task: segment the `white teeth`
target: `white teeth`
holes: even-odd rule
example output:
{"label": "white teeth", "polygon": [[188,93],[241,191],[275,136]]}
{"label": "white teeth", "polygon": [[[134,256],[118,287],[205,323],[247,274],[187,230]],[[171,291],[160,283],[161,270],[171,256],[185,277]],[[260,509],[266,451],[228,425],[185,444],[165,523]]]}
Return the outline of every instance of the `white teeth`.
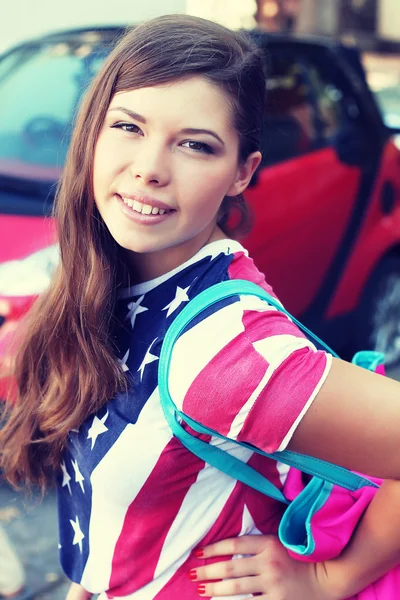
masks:
{"label": "white teeth", "polygon": [[152,207],[149,205],[144,205],[142,209],[142,214],[148,215],[152,213]]}
{"label": "white teeth", "polygon": [[135,211],[145,215],[151,215],[149,214],[155,215],[159,214],[162,215],[168,212],[164,209],[160,209],[157,207],[153,207],[148,204],[142,204],[141,202],[124,197],[122,197],[124,203],[131,207]]}

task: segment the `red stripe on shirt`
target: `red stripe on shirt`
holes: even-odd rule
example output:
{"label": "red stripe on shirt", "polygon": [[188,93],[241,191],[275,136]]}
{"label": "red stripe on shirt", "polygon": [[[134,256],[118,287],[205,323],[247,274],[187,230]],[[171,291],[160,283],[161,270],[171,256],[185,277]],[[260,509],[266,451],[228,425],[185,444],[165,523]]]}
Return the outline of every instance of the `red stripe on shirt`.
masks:
{"label": "red stripe on shirt", "polygon": [[[277,534],[279,524],[286,506],[286,505],[270,498],[253,489],[248,489],[246,496],[246,504],[258,530],[264,534]],[[255,453],[247,463],[265,477],[280,490],[283,488],[277,468],[277,464],[274,460],[267,458]]]}
{"label": "red stripe on shirt", "polygon": [[[238,483],[234,488],[230,496],[215,522],[209,531],[201,541],[198,546],[200,549],[208,544],[228,538],[238,536],[241,530],[244,501],[244,497],[242,484]],[[194,550],[187,561],[179,568],[170,580],[159,593],[155,596],[154,600],[171,600],[171,598],[184,600],[198,598],[197,588],[197,584],[190,581],[188,575],[191,569],[207,564],[224,560],[224,557],[218,557],[214,559],[203,560],[197,559],[194,555]]]}
{"label": "red stripe on shirt", "polygon": [[256,267],[252,258],[246,256],[244,252],[236,252],[234,255],[234,259],[228,269],[228,274],[231,279],[242,279],[250,281],[262,287],[262,288],[273,296],[275,296],[272,287],[265,282],[265,277]]}
{"label": "red stripe on shirt", "polygon": [[326,368],[327,360],[324,352],[316,352],[307,348],[303,348],[294,352],[276,368],[266,387],[260,394],[249,413],[237,438],[240,441],[246,441],[269,453],[276,451],[279,447],[318,385]]}
{"label": "red stripe on shirt", "polygon": [[[109,587],[109,596],[123,596],[133,593],[153,579],[164,543],[170,529],[180,509],[187,492],[197,479],[199,471],[203,468],[204,462],[186,450],[176,438],[172,438],[163,451],[156,465],[138,494],[127,511],[122,530],[115,548]],[[141,457],[127,457],[127,461],[141,460]],[[209,440],[210,436],[200,436],[205,440]]]}
{"label": "red stripe on shirt", "polygon": [[183,412],[189,416],[223,435],[227,435],[237,414],[250,397],[261,381],[268,367],[268,363],[255,349],[244,334],[238,335],[221,350],[215,356],[200,372],[188,389],[183,402]]}
{"label": "red stripe on shirt", "polygon": [[280,335],[290,335],[296,338],[304,339],[306,337],[299,328],[284,314],[276,310],[266,308],[265,312],[252,311],[250,310],[244,311],[242,320],[245,330],[247,338],[252,342],[256,342],[260,340]]}

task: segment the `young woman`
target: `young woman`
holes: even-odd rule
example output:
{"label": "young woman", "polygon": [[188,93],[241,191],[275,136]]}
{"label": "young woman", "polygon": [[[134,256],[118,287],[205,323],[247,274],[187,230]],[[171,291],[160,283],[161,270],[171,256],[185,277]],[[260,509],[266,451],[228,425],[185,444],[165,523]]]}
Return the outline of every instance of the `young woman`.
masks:
{"label": "young woman", "polygon": [[[277,560],[263,562],[271,540],[262,536],[242,537],[240,549],[256,557],[213,566],[207,557],[234,550],[230,541],[202,550],[207,545],[247,534],[276,534],[283,507],[212,468],[188,452],[172,435],[160,407],[157,383],[158,358],[167,327],[191,298],[215,283],[232,278],[248,279],[270,289],[243,247],[230,237],[228,225],[232,207],[245,214],[242,195],[260,161],[259,147],[265,85],[262,57],[247,37],[202,19],[168,15],[137,27],[122,39],[93,83],[80,110],[57,199],[61,262],[52,286],[34,307],[16,366],[18,399],[1,434],[2,467],[13,484],[45,484],[56,475],[58,488],[61,563],[73,583],[67,600],[83,600],[98,592],[101,598],[190,600],[206,593],[241,599],[266,590],[268,598],[317,600],[350,596],[399,561],[398,517],[399,483],[390,481],[379,490],[343,561],[333,570],[295,563],[278,547],[272,551]],[[183,334],[173,354],[170,387],[177,403],[189,414],[212,428],[270,451],[289,448],[383,478],[400,479],[398,422],[400,418],[399,384],[337,360],[316,349],[287,318],[256,298],[237,297],[217,305]],[[270,460],[225,446],[255,467],[281,488],[287,472]],[[203,587],[195,581],[223,574],[237,578]],[[373,560],[365,556],[365,548],[373,549]],[[263,548],[250,544],[257,539]]]}

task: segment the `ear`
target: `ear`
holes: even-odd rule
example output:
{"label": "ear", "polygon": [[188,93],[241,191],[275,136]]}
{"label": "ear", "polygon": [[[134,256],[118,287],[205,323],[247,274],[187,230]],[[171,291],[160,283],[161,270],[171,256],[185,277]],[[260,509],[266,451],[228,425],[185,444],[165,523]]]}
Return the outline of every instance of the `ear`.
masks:
{"label": "ear", "polygon": [[249,155],[245,162],[240,164],[237,171],[236,178],[234,182],[227,191],[225,195],[228,196],[236,196],[242,193],[247,187],[250,181],[252,176],[259,165],[261,161],[262,156],[260,152],[256,151]]}

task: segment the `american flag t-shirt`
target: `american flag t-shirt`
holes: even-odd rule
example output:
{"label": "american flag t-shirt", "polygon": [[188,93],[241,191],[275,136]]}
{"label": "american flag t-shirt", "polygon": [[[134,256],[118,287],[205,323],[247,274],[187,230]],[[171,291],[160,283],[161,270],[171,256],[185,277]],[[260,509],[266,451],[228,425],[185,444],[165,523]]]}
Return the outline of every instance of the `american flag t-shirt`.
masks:
{"label": "american flag t-shirt", "polygon": [[[122,325],[118,336],[119,360],[129,379],[129,392],[116,395],[96,414],[89,417],[78,430],[70,432],[68,445],[63,455],[58,482],[60,549],[61,562],[67,576],[101,598],[118,598],[140,600],[198,599],[196,584],[188,579],[188,570],[200,565],[192,550],[205,544],[229,537],[251,533],[276,533],[283,506],[219,472],[190,453],[173,437],[160,406],[157,383],[158,358],[167,327],[189,300],[215,283],[230,279],[248,279],[271,291],[241,245],[231,240],[220,240],[202,248],[194,257],[170,273],[123,291],[118,304],[118,317]],[[190,416],[228,437],[246,441],[269,452],[284,448],[321,386],[329,370],[330,357],[313,346],[287,317],[257,298],[236,296],[222,301],[199,316],[179,339],[173,352],[170,377],[170,389],[175,402]],[[202,436],[208,442],[222,447],[255,467],[280,488],[285,480],[286,467],[221,439]]]}

